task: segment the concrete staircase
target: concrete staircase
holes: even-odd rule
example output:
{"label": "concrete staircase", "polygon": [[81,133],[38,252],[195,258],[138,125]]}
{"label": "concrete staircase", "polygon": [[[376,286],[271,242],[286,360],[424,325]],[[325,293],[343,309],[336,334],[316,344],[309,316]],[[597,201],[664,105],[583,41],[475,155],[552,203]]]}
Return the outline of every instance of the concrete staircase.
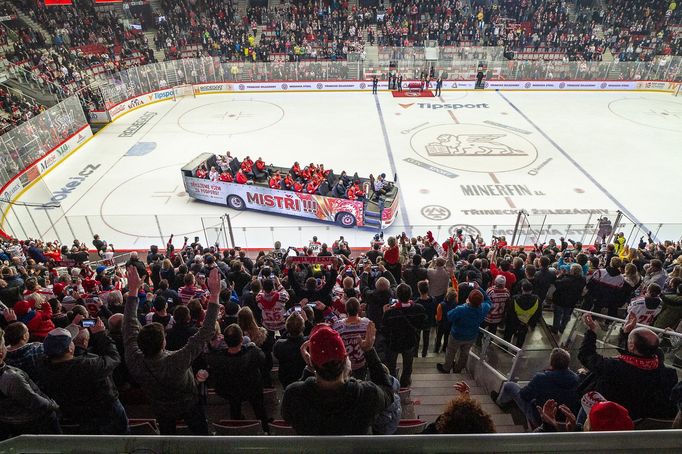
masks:
{"label": "concrete staircase", "polygon": [[163,61],[165,58],[165,54],[163,50],[156,49],[155,41],[156,31],[152,30],[148,30],[143,32],[147,39],[149,48],[153,49],[155,59],[158,61]]}
{"label": "concrete staircase", "polygon": [[163,15],[163,9],[161,5],[161,0],[150,0],[150,4],[152,11],[160,15]]}
{"label": "concrete staircase", "polygon": [[236,10],[239,15],[242,16],[246,15],[247,10],[249,5],[249,0],[238,0],[236,6]]}
{"label": "concrete staircase", "polygon": [[47,42],[52,42],[52,37],[48,31],[40,25],[33,20],[25,13],[19,9],[9,3],[7,4],[12,6],[16,12],[17,18],[25,24],[30,28],[39,33],[44,37]]}
{"label": "concrete staircase", "polygon": [[490,414],[495,424],[498,433],[516,433],[525,431],[523,426],[515,424],[511,414],[503,412],[491,399],[487,390],[479,386],[468,373],[456,374],[441,374],[436,369],[436,364],[443,361],[443,354],[436,355],[430,352],[426,358],[414,358],[411,392],[411,405],[403,406],[403,412],[407,409],[408,417],[411,410],[416,418],[432,422],[442,413],[445,405],[459,393],[452,387],[456,382],[464,381],[471,387],[471,397],[480,403],[483,410]]}

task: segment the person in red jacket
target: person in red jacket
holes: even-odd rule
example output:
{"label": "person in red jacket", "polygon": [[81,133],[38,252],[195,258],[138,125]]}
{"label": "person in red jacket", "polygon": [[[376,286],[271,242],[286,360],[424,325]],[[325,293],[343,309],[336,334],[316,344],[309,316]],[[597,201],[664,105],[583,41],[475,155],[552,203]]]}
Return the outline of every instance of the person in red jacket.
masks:
{"label": "person in red jacket", "polygon": [[292,190],[294,190],[293,189],[295,182],[294,177],[293,179],[292,173],[290,173],[285,177],[284,182],[285,189]]}
{"label": "person in red jacket", "polygon": [[346,193],[347,199],[353,201],[357,200],[357,198],[355,194],[355,191],[353,186],[352,186],[347,189]]}
{"label": "person in red jacket", "polygon": [[237,171],[236,178],[236,183],[241,184],[246,184],[250,181],[242,170],[241,169]]}
{"label": "person in red jacket", "polygon": [[281,187],[281,176],[279,171],[276,171],[274,175],[270,178],[269,183],[269,187],[273,189],[280,189]]}
{"label": "person in red jacket", "polygon": [[267,171],[265,162],[263,161],[261,157],[260,157],[256,160],[255,165],[254,174],[256,179],[258,179],[267,178],[269,173]]}
{"label": "person in red jacket", "polygon": [[[14,305],[13,309],[16,315],[18,321],[23,322],[27,327],[32,339],[42,341],[55,326],[51,319],[52,315],[51,305],[43,300],[39,295],[32,295],[32,297],[26,300],[19,301]],[[40,308],[34,308],[34,304]]]}
{"label": "person in red jacket", "polygon": [[353,191],[354,189],[356,199],[359,200],[363,200],[365,196],[365,194],[361,187],[359,179],[358,181],[357,179],[352,187]]}
{"label": "person in red jacket", "polygon": [[233,182],[233,178],[231,174],[227,171],[223,171],[219,176],[218,180],[222,182],[226,182],[230,183]]}
{"label": "person in red jacket", "polygon": [[296,192],[302,192],[304,188],[302,184],[300,182],[296,181],[295,181],[293,185],[293,190]]}
{"label": "person in red jacket", "polygon": [[308,182],[306,185],[306,192],[310,194],[315,194],[317,190],[318,186],[314,179],[309,181]]}
{"label": "person in red jacket", "polygon": [[251,179],[254,178],[253,167],[253,162],[248,155],[241,164],[241,169],[247,177]]}
{"label": "person in red jacket", "polygon": [[311,176],[312,176],[312,172],[310,168],[307,165],[301,173],[301,177],[305,180],[310,180]]}
{"label": "person in red jacket", "polygon": [[298,162],[295,162],[290,171],[290,174],[292,174],[296,177],[300,176],[301,175],[301,171],[300,166]]}
{"label": "person in red jacket", "polygon": [[506,277],[506,282],[505,286],[507,290],[511,291],[517,279],[515,274],[510,271],[511,265],[507,260],[503,260],[500,262],[499,269],[495,262],[497,250],[495,250],[494,254],[490,261],[490,269],[493,279],[499,275]]}
{"label": "person in red jacket", "polygon": [[206,179],[208,176],[208,172],[205,166],[202,165],[202,166],[197,169],[196,173],[196,177],[199,178]]}

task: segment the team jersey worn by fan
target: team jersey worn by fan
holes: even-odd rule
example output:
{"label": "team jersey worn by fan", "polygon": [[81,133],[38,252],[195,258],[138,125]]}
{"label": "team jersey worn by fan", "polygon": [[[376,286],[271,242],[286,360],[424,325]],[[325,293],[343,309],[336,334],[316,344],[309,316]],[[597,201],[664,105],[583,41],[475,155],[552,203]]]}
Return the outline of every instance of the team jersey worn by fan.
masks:
{"label": "team jersey worn by fan", "polygon": [[280,286],[278,290],[268,293],[261,291],[256,298],[258,305],[261,308],[263,320],[263,326],[270,331],[279,331],[285,329],[285,304],[289,298],[288,292]]}
{"label": "team jersey worn by fan", "polygon": [[362,317],[358,323],[351,324],[347,323],[347,319],[342,319],[335,322],[332,327],[339,333],[345,345],[351,364],[352,370],[356,370],[365,366],[366,362],[364,353],[359,345],[364,338],[369,324],[369,319]]}
{"label": "team jersey worn by fan", "polygon": [[490,299],[492,304],[491,309],[485,317],[485,322],[492,324],[500,323],[504,317],[506,305],[510,299],[510,293],[506,288],[498,289],[494,287],[487,290],[487,294]]}
{"label": "team jersey worn by fan", "polygon": [[658,314],[662,311],[662,305],[660,302],[655,308],[651,308],[647,307],[646,302],[646,298],[643,296],[633,299],[628,307],[628,313],[634,313],[637,318],[637,323],[641,324],[650,325]]}

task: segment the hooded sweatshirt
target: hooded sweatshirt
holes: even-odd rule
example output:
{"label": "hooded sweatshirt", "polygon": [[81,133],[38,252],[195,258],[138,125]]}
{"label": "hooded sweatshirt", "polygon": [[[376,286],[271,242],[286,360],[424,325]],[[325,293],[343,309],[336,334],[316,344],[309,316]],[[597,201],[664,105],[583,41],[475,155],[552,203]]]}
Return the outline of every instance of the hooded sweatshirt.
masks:
{"label": "hooded sweatshirt", "polygon": [[535,405],[542,406],[548,399],[554,399],[558,405],[567,405],[573,412],[577,412],[579,408],[579,399],[577,388],[579,381],[579,376],[574,372],[569,369],[554,370],[550,369],[537,373],[527,385],[521,389],[520,394],[521,398],[528,402],[535,401]]}
{"label": "hooded sweatshirt", "polygon": [[323,390],[318,385],[315,377],[310,376],[304,381],[298,381],[291,384],[285,390],[282,402],[282,416],[294,429],[298,435],[368,435],[375,418],[393,402],[393,393],[389,376],[384,370],[375,350],[370,350],[365,356],[372,381],[362,381],[351,378],[337,389],[331,390]]}

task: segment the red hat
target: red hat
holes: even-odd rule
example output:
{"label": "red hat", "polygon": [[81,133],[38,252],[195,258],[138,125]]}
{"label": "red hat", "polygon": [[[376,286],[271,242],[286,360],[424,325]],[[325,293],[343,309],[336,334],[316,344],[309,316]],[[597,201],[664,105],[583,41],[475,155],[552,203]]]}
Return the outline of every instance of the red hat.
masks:
{"label": "red hat", "polygon": [[314,366],[320,367],[329,362],[334,361],[344,361],[347,355],[344,343],[339,333],[327,325],[322,324],[316,326],[312,331],[310,338],[309,350],[311,356],[311,360]]}
{"label": "red hat", "polygon": [[16,315],[20,317],[28,313],[32,308],[32,302],[27,300],[23,300],[15,303],[14,307],[13,305],[13,311],[14,309]]}
{"label": "red hat", "polygon": [[614,402],[608,401],[595,403],[592,407],[589,413],[590,431],[613,431],[634,430],[634,424],[627,409]]}
{"label": "red hat", "polygon": [[478,307],[483,302],[484,298],[482,292],[476,289],[473,289],[468,296],[468,300],[473,306]]}

